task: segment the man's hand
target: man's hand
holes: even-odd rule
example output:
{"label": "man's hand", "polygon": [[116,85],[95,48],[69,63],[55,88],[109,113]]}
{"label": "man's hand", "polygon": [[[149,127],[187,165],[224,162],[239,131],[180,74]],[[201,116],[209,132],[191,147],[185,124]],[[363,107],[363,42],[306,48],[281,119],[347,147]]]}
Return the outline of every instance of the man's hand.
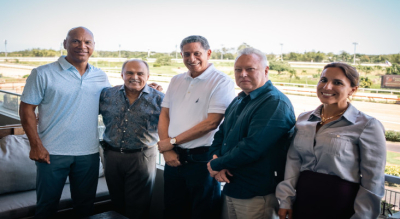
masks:
{"label": "man's hand", "polygon": [[228,173],[229,176],[233,176],[228,169],[224,169],[220,171],[219,171],[217,175],[216,174],[215,179],[219,182],[223,182],[230,183],[230,181],[227,176]]}
{"label": "man's hand", "polygon": [[164,159],[167,165],[168,165],[172,167],[176,167],[181,165],[180,161],[179,160],[178,156],[176,152],[172,150],[167,151],[163,152]]}
{"label": "man's hand", "polygon": [[287,214],[288,216],[289,217],[287,218],[292,219],[292,213],[293,213],[292,209],[284,209],[280,208],[278,212],[278,213],[280,219],[285,219],[286,217]]}
{"label": "man's hand", "polygon": [[174,144],[173,146],[170,142],[170,138],[169,138],[162,140],[158,142],[158,149],[160,153],[161,153],[172,150],[174,146]]}
{"label": "man's hand", "polygon": [[149,86],[161,92],[162,90],[163,92],[163,89],[161,85],[157,85],[159,84],[152,82],[154,83],[149,84]]}
{"label": "man's hand", "polygon": [[48,151],[44,148],[45,147],[41,144],[38,145],[34,147],[31,147],[30,153],[29,155],[30,159],[36,161],[50,164],[50,159]]}
{"label": "man's hand", "polygon": [[212,170],[210,162],[213,160],[218,158],[217,155],[214,154],[213,157],[214,158],[207,163],[207,168],[210,173],[210,176],[213,177],[218,174],[218,171],[216,171]]}

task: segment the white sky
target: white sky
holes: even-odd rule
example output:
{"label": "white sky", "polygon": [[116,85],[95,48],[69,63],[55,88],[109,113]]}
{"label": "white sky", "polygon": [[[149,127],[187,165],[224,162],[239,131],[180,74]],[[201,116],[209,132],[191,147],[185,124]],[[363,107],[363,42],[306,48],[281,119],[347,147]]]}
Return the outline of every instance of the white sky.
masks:
{"label": "white sky", "polygon": [[184,37],[195,34],[202,35],[208,39],[212,49],[220,49],[222,44],[226,47],[237,47],[244,42],[267,53],[281,53],[280,43],[283,43],[283,52],[302,52],[311,50],[338,53],[343,50],[352,54],[354,49],[353,42],[358,42],[357,53],[374,54],[391,54],[400,52],[400,0],[300,0],[273,0],[228,0],[224,1],[212,0],[189,1],[177,0],[149,0],[145,1],[131,0],[96,1],[72,0],[62,1],[40,0],[0,0],[0,51],[4,51],[4,40],[8,40],[7,51],[14,51],[34,48],[59,49],[68,29],[78,26],[85,26],[94,32],[97,50],[118,50],[121,43],[121,50],[172,52]]}

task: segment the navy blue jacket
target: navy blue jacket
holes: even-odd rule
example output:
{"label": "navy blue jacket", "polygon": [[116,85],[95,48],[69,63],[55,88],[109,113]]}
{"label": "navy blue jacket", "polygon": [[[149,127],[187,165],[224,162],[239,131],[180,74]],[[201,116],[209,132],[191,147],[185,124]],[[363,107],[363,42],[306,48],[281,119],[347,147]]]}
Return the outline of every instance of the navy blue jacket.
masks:
{"label": "navy blue jacket", "polygon": [[235,98],[226,110],[224,122],[220,125],[219,130],[215,135],[213,143],[210,148],[210,156],[215,154],[219,157],[211,162],[211,166],[213,170],[218,171],[228,168],[233,175],[230,180],[224,187],[223,193],[228,196],[235,198],[244,199],[271,194],[275,192],[276,185],[283,180],[287,151],[291,140],[291,136],[295,122],[295,116],[292,104],[286,95],[275,88],[269,80],[263,86],[253,91],[247,96],[243,91]]}

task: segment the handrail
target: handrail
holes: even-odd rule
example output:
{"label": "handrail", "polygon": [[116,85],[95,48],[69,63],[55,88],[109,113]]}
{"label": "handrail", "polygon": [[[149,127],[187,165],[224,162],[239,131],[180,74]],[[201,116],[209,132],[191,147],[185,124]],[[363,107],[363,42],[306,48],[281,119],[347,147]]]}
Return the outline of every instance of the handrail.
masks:
{"label": "handrail", "polygon": [[[376,93],[381,92],[390,92],[391,94],[396,93],[400,93],[400,90],[389,90],[381,89],[365,88],[358,88],[359,92],[360,90],[367,91],[376,91]],[[274,81],[273,83],[276,85],[290,85],[294,86],[311,87],[315,87],[318,85],[304,84],[290,83]]]}
{"label": "handrail", "polygon": [[4,93],[13,95],[18,96],[23,96],[21,94],[8,91],[2,90],[0,88],[0,93]]}
{"label": "handrail", "polygon": [[400,177],[391,175],[385,174],[385,181],[390,182],[388,183],[393,183],[400,184]]}

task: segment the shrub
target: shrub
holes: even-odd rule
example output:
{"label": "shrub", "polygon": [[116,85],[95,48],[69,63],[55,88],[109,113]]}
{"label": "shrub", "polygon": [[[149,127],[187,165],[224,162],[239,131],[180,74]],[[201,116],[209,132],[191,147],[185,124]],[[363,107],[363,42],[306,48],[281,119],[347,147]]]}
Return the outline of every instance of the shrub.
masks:
{"label": "shrub", "polygon": [[372,84],[371,78],[370,80],[368,77],[362,77],[360,78],[360,82],[359,86],[362,88],[370,88]]}
{"label": "shrub", "polygon": [[27,75],[23,75],[23,78],[25,78],[29,77],[29,74],[25,74]]}
{"label": "shrub", "polygon": [[396,176],[400,177],[400,166],[388,165],[389,166],[385,166],[385,174],[392,175],[392,176]]}
{"label": "shrub", "polygon": [[161,67],[161,64],[156,63],[152,65],[154,66],[152,67]]}
{"label": "shrub", "polygon": [[0,73],[0,78],[4,76],[2,75],[4,74]]}
{"label": "shrub", "polygon": [[171,57],[167,55],[164,55],[160,56],[157,58],[155,63],[161,65],[159,66],[164,66],[171,65]]}
{"label": "shrub", "polygon": [[392,131],[393,130],[389,130],[385,132],[385,134],[386,140],[391,141],[400,142],[400,132]]}

